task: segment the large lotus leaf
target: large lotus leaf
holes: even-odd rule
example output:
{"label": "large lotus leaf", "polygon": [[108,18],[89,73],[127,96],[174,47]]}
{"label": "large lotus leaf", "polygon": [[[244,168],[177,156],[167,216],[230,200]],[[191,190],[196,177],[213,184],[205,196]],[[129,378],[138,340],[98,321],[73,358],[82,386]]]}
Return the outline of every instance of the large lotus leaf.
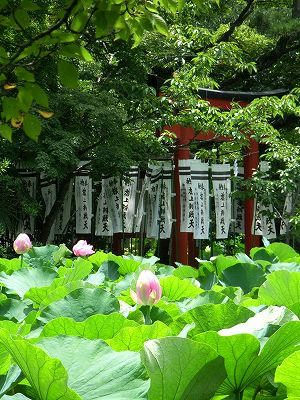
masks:
{"label": "large lotus leaf", "polygon": [[89,275],[92,269],[92,265],[89,261],[79,258],[75,260],[72,268],[61,267],[58,271],[61,277],[54,279],[51,284],[44,287],[32,288],[25,294],[25,298],[28,298],[38,305],[42,305],[44,307],[48,305],[54,301],[58,301],[60,299],[64,297],[73,290],[80,288],[85,286],[85,284],[80,282],[84,278]]}
{"label": "large lotus leaf", "polygon": [[260,340],[271,335],[276,327],[281,326],[290,321],[297,320],[297,317],[288,309],[284,307],[271,306],[261,311],[256,313],[253,317],[249,318],[246,322],[239,324],[227,329],[223,329],[218,332],[224,336],[234,335],[243,333],[247,333],[255,336]]}
{"label": "large lotus leaf", "polygon": [[97,252],[88,257],[88,260],[97,267],[99,268],[104,262],[108,260],[108,254],[103,252],[104,251],[97,251]]}
{"label": "large lotus leaf", "polygon": [[293,313],[297,315],[298,318],[300,318],[300,302],[296,303],[295,303],[289,306],[289,308]]}
{"label": "large lotus leaf", "polygon": [[16,293],[22,298],[28,290],[32,288],[37,287],[49,286],[53,280],[57,277],[57,273],[53,270],[48,268],[39,269],[35,268],[23,268],[16,271],[11,275],[6,275],[4,272],[0,273],[0,282],[7,288],[9,293]]}
{"label": "large lotus leaf", "polygon": [[237,253],[235,256],[237,260],[242,263],[246,263],[255,264],[255,263],[247,254],[243,253]]}
{"label": "large lotus leaf", "polygon": [[72,252],[67,248],[65,244],[60,244],[58,249],[56,251],[52,253],[52,257],[54,264],[54,265],[58,265],[60,262],[65,263],[66,261],[66,259],[64,258],[71,256],[72,254]]}
{"label": "large lotus leaf", "polygon": [[98,271],[99,272],[103,273],[106,279],[112,281],[119,279],[120,275],[119,271],[118,270],[119,267],[115,262],[111,261],[104,261]]}
{"label": "large lotus leaf", "polygon": [[300,302],[300,274],[297,272],[289,272],[285,270],[280,270],[272,273],[267,276],[267,281],[260,287],[258,295],[259,300],[262,304],[271,305],[275,305],[279,306],[283,305],[287,307],[296,303]]}
{"label": "large lotus leaf", "polygon": [[30,400],[29,398],[20,393],[18,393],[11,396],[5,395],[2,398],[2,400]]}
{"label": "large lotus leaf", "polygon": [[8,260],[9,259],[0,258],[0,271],[2,271],[9,275],[15,271],[21,268],[21,263],[24,267],[28,265],[23,261],[23,265],[20,258],[16,258]]}
{"label": "large lotus leaf", "polygon": [[176,276],[181,279],[190,278],[197,278],[199,274],[199,271],[196,269],[186,265],[180,265],[178,268],[174,269],[173,274],[175,276]]}
{"label": "large lotus leaf", "polygon": [[255,314],[247,308],[237,305],[231,301],[224,304],[205,304],[195,308],[181,315],[171,326],[174,332],[178,333],[188,324],[195,323],[195,328],[189,332],[189,336],[191,337],[199,333],[212,330],[214,331],[218,331],[224,328],[229,328],[239,323],[244,322]]}
{"label": "large lotus leaf", "polygon": [[226,376],[224,368],[224,360],[209,346],[195,342],[191,340],[177,337],[167,337],[161,339],[151,340],[145,343],[144,348],[141,352],[142,358],[151,379],[151,385],[149,393],[149,400],[192,400],[196,399],[207,400],[211,398]]}
{"label": "large lotus leaf", "polygon": [[43,268],[50,268],[54,266],[54,261],[53,257],[55,253],[59,250],[59,247],[54,245],[45,245],[47,246],[37,247],[32,247],[30,251],[23,255],[25,262],[32,267],[40,269]]}
{"label": "large lotus leaf", "polygon": [[295,351],[299,349],[300,341],[300,321],[293,321],[287,323],[278,329],[268,340],[259,355],[249,367],[245,375],[242,383],[243,387],[249,386],[251,384],[259,378],[263,376],[268,372],[274,369],[287,357]]}
{"label": "large lotus leaf", "polygon": [[0,375],[0,396],[3,396],[3,394],[7,393],[13,385],[15,385],[18,381],[22,380],[22,374],[21,370],[18,365],[14,364],[13,363],[10,368],[6,375]]}
{"label": "large lotus leaf", "polygon": [[156,339],[172,335],[171,329],[167,325],[157,320],[154,324],[150,325],[144,325],[133,327],[126,327],[122,329],[111,339],[106,341],[113,350],[120,351],[128,350],[135,351],[140,351],[144,344],[144,342],[150,339]]}
{"label": "large lotus leaf", "polygon": [[[0,341],[0,379],[1,383],[0,386],[3,389],[0,389],[0,394],[2,394],[6,391],[3,388],[5,385],[5,381],[10,379],[9,375],[10,376],[13,371],[9,371],[11,367],[12,361],[10,353],[6,349]],[[4,329],[8,332],[13,335],[17,334],[27,335],[30,330],[30,325],[20,325],[11,321],[0,321],[0,329]]]}
{"label": "large lotus leaf", "polygon": [[147,257],[137,256],[132,254],[128,254],[130,255],[122,256],[127,259],[132,259],[141,263],[142,264],[148,264],[146,265],[153,266],[158,260],[159,262],[159,258],[155,256]]}
{"label": "large lotus leaf", "polygon": [[166,265],[162,264],[156,264],[157,270],[157,275],[159,279],[163,277],[172,276],[175,269],[173,266]]}
{"label": "large lotus leaf", "polygon": [[28,313],[32,311],[32,305],[30,301],[28,300],[23,300],[23,301],[11,298],[8,298],[0,302],[0,320],[7,319],[12,320],[16,320],[17,322],[21,322],[27,317]]}
{"label": "large lotus leaf", "polygon": [[59,317],[48,322],[44,327],[40,336],[56,336],[60,335],[77,336],[89,339],[102,339],[104,340],[113,338],[122,328],[139,326],[136,322],[127,319],[118,313],[114,313],[107,315],[93,315],[82,322],[77,322],[71,318]]}
{"label": "large lotus leaf", "polygon": [[258,355],[260,347],[260,343],[254,336],[247,334],[242,334],[230,336],[221,336],[216,332],[211,331],[200,334],[193,338],[196,342],[207,344],[216,350],[218,354],[224,358],[227,377],[217,392],[220,394],[229,394],[241,391],[241,386],[245,372],[247,371],[249,365]]}
{"label": "large lotus leaf", "polygon": [[240,286],[245,294],[249,293],[254,287],[258,287],[266,280],[264,272],[260,267],[255,264],[251,263],[239,263],[227,268],[221,273],[220,280],[224,282],[228,286]]}
{"label": "large lotus leaf", "polygon": [[279,263],[275,263],[273,264],[268,268],[269,272],[272,272],[280,270],[286,270],[290,272],[300,272],[300,264],[296,263],[286,262],[281,262]]}
{"label": "large lotus leaf", "polygon": [[267,342],[259,354],[260,344],[256,338],[248,334],[242,334],[230,336],[222,336],[215,332],[207,332],[196,336],[193,339],[209,345],[215,349],[225,360],[225,365],[228,376],[218,391],[219,394],[229,394],[241,392],[250,385],[278,366],[288,355],[295,351],[300,342],[300,321],[287,323],[275,332]]}
{"label": "large lotus leaf", "polygon": [[223,270],[236,264],[240,262],[235,258],[236,257],[230,256],[218,255],[215,260],[214,263],[216,267],[216,271],[217,275],[219,275],[221,274]]}
{"label": "large lotus leaf", "polygon": [[110,253],[108,256],[108,260],[114,262],[119,266],[118,270],[121,275],[125,275],[137,271],[137,270],[141,264],[141,262],[133,260],[134,259],[127,259],[121,256],[117,256]]}
{"label": "large lotus leaf", "polygon": [[189,280],[182,280],[175,276],[168,276],[170,277],[161,278],[160,283],[163,291],[162,295],[170,300],[176,301],[188,297],[195,297],[199,294],[203,292],[203,290],[196,286]]}
{"label": "large lotus leaf", "polygon": [[112,291],[114,295],[118,297],[121,293],[126,291],[127,289],[128,291],[131,286],[131,284],[134,277],[133,278],[133,274],[126,274],[123,279],[119,281],[112,287]]}
{"label": "large lotus leaf", "polygon": [[272,252],[272,253],[276,255],[279,261],[285,261],[293,257],[296,257],[300,255],[293,249],[293,248],[288,245],[284,243],[271,243],[267,248],[267,250]]}
{"label": "large lotus leaf", "polygon": [[274,262],[276,260],[276,256],[267,250],[266,248],[255,247],[250,250],[250,255],[255,262],[259,263],[259,261],[265,261],[269,263],[269,264]]}
{"label": "large lotus leaf", "polygon": [[95,286],[99,286],[103,284],[105,280],[105,275],[104,273],[100,271],[100,268],[96,273],[89,275],[89,276],[85,281],[85,282]]}
{"label": "large lotus leaf", "polygon": [[50,304],[64,298],[66,296],[73,291],[80,288],[92,288],[95,286],[88,282],[82,281],[73,281],[64,284],[64,278],[56,278],[50,286],[38,288],[32,288],[26,293],[24,297],[29,299],[37,305],[42,309],[46,307]]}
{"label": "large lotus leaf", "polygon": [[89,340],[77,337],[61,336],[56,337],[44,338],[38,343],[51,357],[60,359],[67,371],[69,378],[68,382],[69,386],[79,394],[83,400],[99,400],[103,399],[112,400],[124,400],[147,399],[147,394],[149,387],[149,381],[146,376],[145,370],[142,364],[138,353],[130,352],[115,352],[104,342],[100,340]]}
{"label": "large lotus leaf", "polygon": [[300,351],[296,351],[284,360],[281,365],[277,369],[275,375],[275,382],[279,382],[284,384],[287,389],[288,396],[300,397],[300,373],[299,375],[300,367]]}
{"label": "large lotus leaf", "polygon": [[226,303],[229,299],[229,297],[225,296],[223,293],[210,290],[203,293],[194,298],[187,298],[180,301],[176,303],[182,313],[197,307],[204,304],[217,304]]}
{"label": "large lotus leaf", "polygon": [[[73,266],[70,268],[65,268],[65,270],[63,275],[64,281],[65,279],[64,284],[66,284],[72,281],[82,280],[83,279],[87,277],[91,272],[93,268],[93,266],[91,262],[82,258],[77,258],[74,262]],[[59,277],[62,277],[61,273]]]}
{"label": "large lotus leaf", "polygon": [[156,307],[167,312],[170,317],[174,319],[174,318],[178,317],[181,313],[178,305],[172,302],[168,302],[161,299],[157,304],[156,302]]}
{"label": "large lotus leaf", "polygon": [[12,339],[6,330],[0,329],[0,340],[7,350],[11,355],[18,366],[20,367],[30,384],[37,392],[40,400],[80,400],[82,399],[72,390],[68,387],[68,375],[62,363],[57,359],[52,358],[44,351],[40,348],[32,344],[28,340],[17,338],[19,339]]}
{"label": "large lotus leaf", "polygon": [[105,290],[98,288],[93,289],[91,288],[81,288],[73,291],[64,298],[47,306],[41,313],[38,319],[45,323],[57,317],[67,317],[72,318],[76,321],[80,322],[95,314],[109,314],[119,310],[119,303],[115,296]]}

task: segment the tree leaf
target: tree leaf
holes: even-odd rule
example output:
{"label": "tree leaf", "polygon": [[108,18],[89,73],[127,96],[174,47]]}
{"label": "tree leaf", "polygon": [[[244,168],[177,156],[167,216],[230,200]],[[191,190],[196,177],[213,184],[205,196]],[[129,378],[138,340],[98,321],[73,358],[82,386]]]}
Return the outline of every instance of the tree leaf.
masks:
{"label": "tree leaf", "polygon": [[22,111],[28,112],[32,104],[33,98],[33,97],[30,91],[25,88],[27,87],[20,87],[18,93],[18,99],[21,106]]}
{"label": "tree leaf", "polygon": [[4,97],[2,100],[2,116],[5,117],[6,121],[9,121],[11,118],[18,117],[18,116],[20,112],[20,104],[17,98],[9,97]]}
{"label": "tree leaf", "polygon": [[145,343],[144,348],[141,352],[141,356],[151,380],[151,384],[149,394],[149,400],[191,400],[197,398],[204,400],[210,399],[213,395],[226,376],[223,359],[209,346],[195,342],[191,340],[177,337],[168,337],[160,339],[152,340]]}
{"label": "tree leaf", "polygon": [[82,11],[78,13],[77,13],[73,19],[71,25],[71,29],[77,32],[81,32],[84,28],[89,18],[89,14],[83,11]]}
{"label": "tree leaf", "polygon": [[111,293],[99,288],[94,289],[90,288],[81,288],[73,291],[63,299],[53,303],[44,309],[38,319],[45,323],[57,317],[66,317],[73,318],[74,320],[79,322],[84,320],[94,314],[109,314],[119,310],[119,302]]}
{"label": "tree leaf", "polygon": [[30,23],[30,18],[28,14],[25,9],[21,8],[18,8],[14,13],[14,15],[19,25],[20,25],[24,28],[28,27]]}
{"label": "tree leaf", "polygon": [[48,98],[46,93],[44,89],[43,89],[37,84],[29,83],[27,83],[23,86],[28,90],[29,90],[32,96],[36,102],[38,104],[45,107],[48,107]]}
{"label": "tree leaf", "polygon": [[0,135],[5,139],[9,140],[11,143],[12,139],[12,130],[10,126],[6,124],[0,124]]}
{"label": "tree leaf", "polygon": [[163,18],[160,15],[156,14],[152,13],[154,14],[150,14],[152,23],[158,32],[166,36],[169,36],[168,26],[167,25]]}
{"label": "tree leaf", "polygon": [[35,11],[41,8],[37,5],[37,4],[32,1],[34,0],[22,0],[21,5],[22,8],[29,11]]}
{"label": "tree leaf", "polygon": [[58,65],[58,71],[60,82],[61,82],[63,86],[65,86],[69,88],[76,88],[78,85],[78,71],[76,67],[71,63],[67,61],[63,60],[59,60]]}
{"label": "tree leaf", "polygon": [[30,138],[36,142],[41,132],[41,128],[42,128],[40,120],[35,116],[31,114],[26,114],[24,118],[24,120],[23,125],[25,134]]}
{"label": "tree leaf", "polygon": [[68,386],[68,376],[66,371],[62,364],[58,359],[54,359],[48,356],[45,351],[23,339],[19,339],[13,340],[7,331],[0,329],[0,340],[6,349],[11,355],[21,369],[31,385],[37,392],[41,400],[81,400],[79,396],[72,390]]}
{"label": "tree leaf", "polygon": [[149,386],[149,381],[146,376],[144,367],[141,362],[139,354],[132,352],[115,352],[104,342],[100,340],[89,340],[77,337],[63,336],[48,338],[44,338],[37,344],[42,348],[52,357],[59,358],[67,371],[69,378],[68,382],[69,386],[79,394],[83,400],[105,399],[114,400],[126,400],[147,399],[147,393]]}
{"label": "tree leaf", "polygon": [[34,74],[30,72],[23,67],[16,67],[14,71],[14,72],[17,77],[18,81],[34,82],[35,80]]}
{"label": "tree leaf", "polygon": [[64,46],[63,46],[59,53],[69,58],[78,58],[84,61],[89,61],[87,62],[93,61],[93,57],[91,55],[85,47],[74,44],[68,44]]}

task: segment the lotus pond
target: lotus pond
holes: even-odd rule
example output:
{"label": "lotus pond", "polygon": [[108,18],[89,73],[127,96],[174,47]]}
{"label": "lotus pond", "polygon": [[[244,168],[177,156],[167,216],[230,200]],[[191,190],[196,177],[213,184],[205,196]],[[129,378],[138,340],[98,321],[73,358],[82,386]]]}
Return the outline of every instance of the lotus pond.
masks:
{"label": "lotus pond", "polygon": [[[160,264],[156,257],[147,259],[134,256],[117,256],[99,251],[88,257],[75,257],[64,245],[35,247],[21,257],[9,260],[0,258],[0,280],[2,288],[0,299],[0,399],[15,400],[133,400],[138,399],[161,400],[263,400],[279,399],[300,400],[300,255],[285,243],[272,243],[266,247],[252,249],[250,257],[240,253],[233,257],[220,255],[209,261],[201,261],[198,270],[182,264],[175,267]],[[150,270],[157,276],[163,296],[154,297],[150,302],[139,301],[138,278],[143,270]]]}

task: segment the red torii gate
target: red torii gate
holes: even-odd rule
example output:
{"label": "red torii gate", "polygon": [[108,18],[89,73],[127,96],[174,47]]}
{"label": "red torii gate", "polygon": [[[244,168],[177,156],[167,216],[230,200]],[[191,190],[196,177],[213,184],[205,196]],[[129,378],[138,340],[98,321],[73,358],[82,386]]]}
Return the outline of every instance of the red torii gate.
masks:
{"label": "red torii gate", "polygon": [[[180,232],[180,190],[179,179],[178,160],[189,159],[190,157],[189,143],[193,140],[206,141],[209,139],[212,141],[230,141],[231,139],[227,137],[222,137],[214,138],[214,133],[206,134],[200,134],[195,135],[192,128],[179,126],[174,126],[168,129],[175,133],[178,139],[178,145],[174,159],[175,163],[174,182],[176,197],[175,203],[177,223],[172,238],[172,262],[177,261],[183,264],[195,265],[196,249],[192,233]],[[242,106],[248,105],[253,99],[268,96],[282,96],[288,92],[282,89],[265,92],[247,92],[225,91],[206,89],[199,89],[199,95],[202,99],[207,100],[210,104],[223,110],[230,110],[233,102],[238,102]],[[248,255],[251,248],[260,245],[260,237],[252,234],[252,223],[254,211],[254,199],[249,199],[245,201],[245,250]],[[248,147],[245,152],[244,159],[244,178],[248,179],[252,177],[253,171],[259,166],[259,144],[250,137]]]}

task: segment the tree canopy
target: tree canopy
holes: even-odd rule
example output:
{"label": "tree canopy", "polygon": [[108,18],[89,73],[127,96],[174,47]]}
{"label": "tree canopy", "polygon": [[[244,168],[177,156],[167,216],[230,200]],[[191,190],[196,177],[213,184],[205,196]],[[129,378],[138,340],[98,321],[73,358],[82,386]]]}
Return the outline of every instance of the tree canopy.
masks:
{"label": "tree canopy", "polygon": [[[42,204],[31,202],[17,187],[15,163],[24,159],[32,169],[59,180],[62,189],[77,168],[79,159],[90,158],[94,176],[105,174],[121,174],[134,164],[145,165],[150,157],[173,151],[177,144],[166,135],[159,139],[154,132],[176,123],[191,126],[198,132],[214,131],[217,135],[230,135],[234,140],[218,146],[220,160],[242,159],[250,135],[261,143],[261,156],[271,161],[276,168],[272,169],[267,192],[260,189],[259,175],[251,187],[267,197],[274,196],[281,202],[288,191],[297,189],[300,166],[299,119],[299,66],[300,34],[299,1],[271,0],[204,0],[159,0],[152,1],[126,0],[76,0],[72,1],[18,0],[10,1],[0,0],[0,40],[1,120],[0,128],[1,186],[17,201],[20,212],[41,214]],[[213,107],[198,94],[201,87],[228,90],[261,91],[283,88],[287,91],[285,96],[256,99],[247,108],[235,103],[230,111],[223,112]],[[198,145],[191,143],[191,149],[201,158],[213,158],[211,143]],[[2,200],[1,209],[14,211],[8,198]]]}

